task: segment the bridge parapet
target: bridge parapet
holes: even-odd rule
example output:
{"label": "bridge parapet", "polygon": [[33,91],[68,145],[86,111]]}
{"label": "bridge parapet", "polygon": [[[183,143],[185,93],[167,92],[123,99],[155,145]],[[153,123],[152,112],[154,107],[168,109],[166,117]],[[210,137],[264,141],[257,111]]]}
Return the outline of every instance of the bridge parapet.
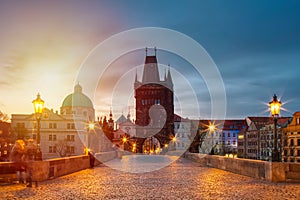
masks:
{"label": "bridge parapet", "polygon": [[232,158],[222,156],[210,155],[200,155],[197,153],[192,153],[186,152],[184,157],[207,166],[220,169],[247,176],[274,182],[300,182],[300,164],[298,163],[269,162],[268,161],[254,160],[250,159]]}

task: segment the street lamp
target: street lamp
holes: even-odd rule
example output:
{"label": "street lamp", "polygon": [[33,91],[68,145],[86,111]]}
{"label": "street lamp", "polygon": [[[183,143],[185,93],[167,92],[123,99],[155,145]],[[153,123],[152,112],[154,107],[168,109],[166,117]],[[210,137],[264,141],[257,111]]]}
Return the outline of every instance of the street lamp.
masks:
{"label": "street lamp", "polygon": [[88,139],[87,144],[88,148],[91,148],[91,140],[92,142],[91,137],[91,131],[94,132],[95,130],[95,123],[93,122],[89,122],[88,125],[88,131],[87,135],[88,133],[87,137],[88,135],[87,141]]}
{"label": "street lamp", "polygon": [[34,100],[32,102],[34,106],[34,110],[37,122],[37,143],[38,147],[36,156],[36,160],[42,160],[42,153],[40,147],[40,123],[43,110],[44,106],[44,101],[40,98],[40,94],[38,92],[37,96],[38,97]]}
{"label": "street lamp", "polygon": [[279,154],[277,146],[278,145],[277,136],[277,119],[280,113],[281,102],[279,101],[278,100],[276,94],[274,94],[273,99],[270,103],[269,101],[270,111],[274,119],[274,142],[273,147],[274,145],[272,156],[272,161],[274,162],[278,162],[279,160]]}

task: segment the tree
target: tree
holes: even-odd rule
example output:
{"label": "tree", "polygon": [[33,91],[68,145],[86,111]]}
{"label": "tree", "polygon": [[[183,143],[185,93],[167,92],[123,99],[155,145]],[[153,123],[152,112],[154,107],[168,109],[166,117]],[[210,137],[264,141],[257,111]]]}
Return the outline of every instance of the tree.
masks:
{"label": "tree", "polygon": [[69,156],[69,152],[70,153],[68,148],[69,144],[67,140],[68,139],[63,139],[65,140],[59,140],[57,144],[55,144],[56,150],[56,151],[60,157],[64,157]]}
{"label": "tree", "polygon": [[9,118],[9,116],[3,112],[1,110],[0,113],[0,122],[8,122]]}

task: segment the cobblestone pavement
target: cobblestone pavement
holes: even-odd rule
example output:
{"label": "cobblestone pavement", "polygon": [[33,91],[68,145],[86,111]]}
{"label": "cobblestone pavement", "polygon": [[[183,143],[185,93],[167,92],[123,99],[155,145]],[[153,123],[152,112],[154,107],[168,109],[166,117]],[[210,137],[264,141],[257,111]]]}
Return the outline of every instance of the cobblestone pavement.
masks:
{"label": "cobblestone pavement", "polygon": [[181,158],[169,166],[159,170],[147,173],[137,174],[132,174],[118,171],[102,165],[98,166],[93,169],[88,169],[58,178],[41,182],[38,187],[28,188],[23,185],[19,184],[4,186],[0,186],[0,199],[73,199],[170,199],[299,199],[300,195],[300,183],[272,183],[243,176],[216,169],[201,166],[197,163]]}

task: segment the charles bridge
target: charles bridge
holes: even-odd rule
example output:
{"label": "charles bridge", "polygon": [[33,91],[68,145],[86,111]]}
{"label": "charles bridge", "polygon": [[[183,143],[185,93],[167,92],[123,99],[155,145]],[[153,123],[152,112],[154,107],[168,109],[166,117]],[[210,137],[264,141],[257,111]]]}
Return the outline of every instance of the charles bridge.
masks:
{"label": "charles bridge", "polygon": [[[222,157],[216,156],[193,154],[187,153],[180,157],[172,155],[140,157],[136,155],[122,155],[111,152],[97,157],[102,163],[97,163],[96,167],[89,169],[89,160],[88,156],[81,156],[41,161],[36,161],[33,163],[34,175],[33,179],[38,181],[38,185],[28,189],[25,184],[9,184],[3,183],[0,187],[0,199],[297,199],[300,195],[300,168],[299,164],[283,163],[276,163],[252,160]],[[151,168],[160,162],[166,160],[171,163],[166,166],[158,166],[157,169]],[[12,163],[1,163],[1,168]],[[131,171],[138,168],[141,171]],[[111,160],[112,156],[116,158]]]}

